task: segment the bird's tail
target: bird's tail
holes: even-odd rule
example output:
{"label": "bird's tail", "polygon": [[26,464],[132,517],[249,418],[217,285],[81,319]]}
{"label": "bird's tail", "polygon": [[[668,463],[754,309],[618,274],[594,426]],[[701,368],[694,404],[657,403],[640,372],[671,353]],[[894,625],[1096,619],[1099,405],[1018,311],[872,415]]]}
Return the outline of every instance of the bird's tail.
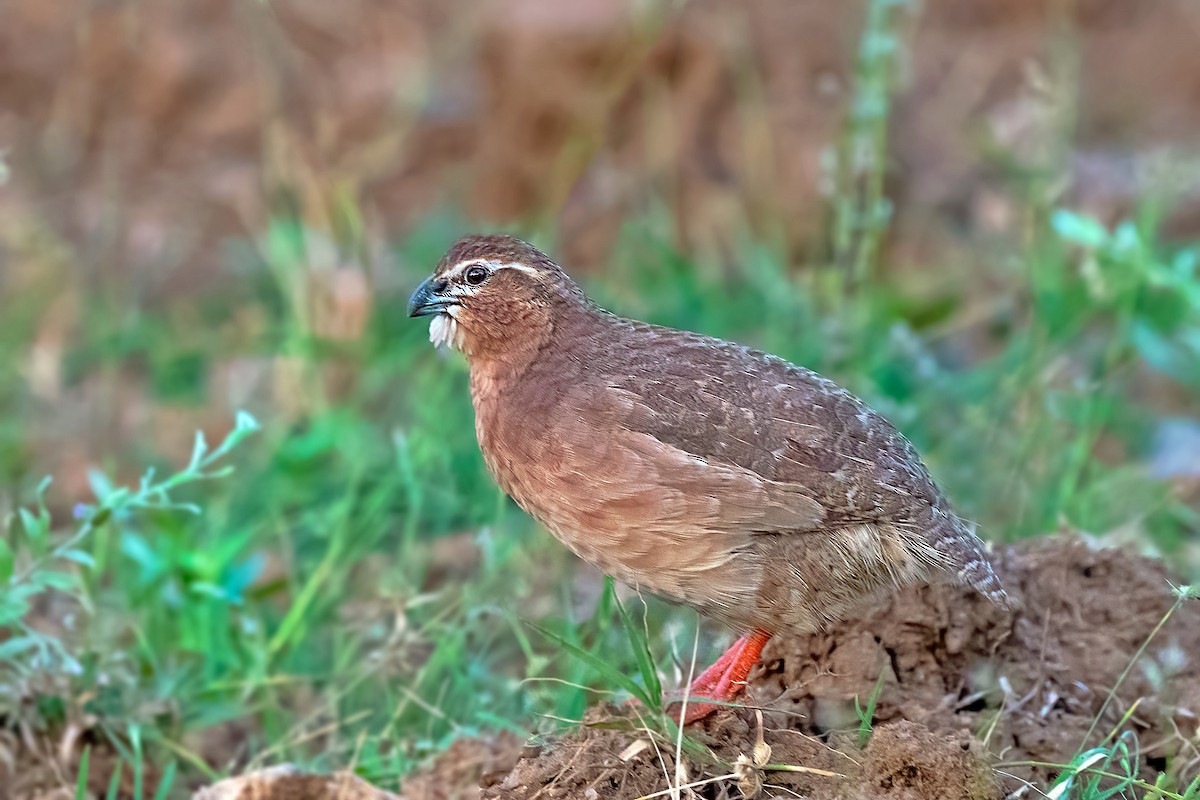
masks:
{"label": "bird's tail", "polygon": [[976,535],[974,524],[966,522],[951,512],[934,509],[934,524],[930,532],[931,542],[935,549],[946,558],[948,570],[956,583],[972,587],[987,599],[1004,609],[1014,611],[1022,607],[1020,601],[1006,591],[994,569],[983,541]]}

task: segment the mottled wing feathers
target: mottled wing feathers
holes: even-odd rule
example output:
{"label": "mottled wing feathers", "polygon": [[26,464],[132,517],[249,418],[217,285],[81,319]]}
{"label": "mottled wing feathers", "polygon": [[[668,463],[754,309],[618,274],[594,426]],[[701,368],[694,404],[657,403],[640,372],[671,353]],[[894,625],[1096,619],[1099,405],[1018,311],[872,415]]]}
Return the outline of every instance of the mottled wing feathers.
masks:
{"label": "mottled wing feathers", "polygon": [[625,426],[714,465],[745,470],[761,479],[778,502],[817,503],[821,509],[822,527],[880,521],[901,522],[913,509],[944,504],[938,491],[908,442],[883,418],[845,390],[810,371],[727,342],[623,320],[619,357],[623,366],[608,393],[622,406]]}
{"label": "mottled wing feathers", "polygon": [[[618,358],[623,368],[613,371],[606,397],[618,399],[622,426],[649,435],[665,450],[684,452],[710,469],[743,473],[752,490],[717,495],[728,510],[718,515],[728,532],[789,533],[845,530],[849,536],[860,536],[867,526],[906,542],[909,556],[948,573],[958,582],[970,585],[1001,606],[1016,607],[1001,586],[975,532],[950,509],[913,447],[891,424],[856,397],[812,371],[729,342],[611,317],[612,331],[607,341],[591,343],[597,358]],[[761,503],[763,511],[751,520],[748,510]]]}

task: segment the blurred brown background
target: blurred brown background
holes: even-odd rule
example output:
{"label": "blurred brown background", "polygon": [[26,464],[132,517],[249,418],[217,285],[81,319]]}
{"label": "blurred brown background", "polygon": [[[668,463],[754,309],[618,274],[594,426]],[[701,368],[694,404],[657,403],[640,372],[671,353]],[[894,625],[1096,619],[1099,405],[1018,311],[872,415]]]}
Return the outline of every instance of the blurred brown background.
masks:
{"label": "blurred brown background", "polygon": [[[781,238],[804,253],[821,225],[824,165],[846,112],[863,14],[860,2],[833,13],[825,0],[761,0],[659,4],[620,0],[483,2],[432,0],[317,2],[151,2],[7,2],[0,31],[0,135],[11,176],[0,198],[0,236],[12,267],[22,267],[22,244],[30,236],[57,237],[72,245],[72,267],[150,273],[149,294],[195,289],[212,279],[216,242],[260,231],[275,203],[300,203],[306,216],[338,225],[339,205],[358,204],[373,238],[400,234],[438,206],[464,207],[483,224],[535,220],[554,223],[566,261],[600,263],[621,222],[657,201],[668,206],[682,247],[723,249],[740,231]],[[1196,195],[1200,104],[1200,5],[1188,0],[930,0],[905,15],[910,51],[898,89],[889,193],[899,212],[899,239],[906,249],[959,244],[962,234],[1012,225],[1005,197],[1014,170],[1058,170],[1063,188],[1106,217],[1120,213],[1146,186],[1155,157],[1174,156],[1193,166],[1187,188]]]}

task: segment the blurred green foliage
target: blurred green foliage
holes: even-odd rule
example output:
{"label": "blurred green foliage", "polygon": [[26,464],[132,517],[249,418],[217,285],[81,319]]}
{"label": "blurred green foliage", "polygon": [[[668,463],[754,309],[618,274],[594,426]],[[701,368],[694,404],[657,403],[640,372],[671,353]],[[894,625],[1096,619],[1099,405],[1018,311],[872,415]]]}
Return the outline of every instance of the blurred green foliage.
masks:
{"label": "blurred green foliage", "polygon": [[[652,689],[656,678],[610,600],[585,612],[569,557],[504,499],[488,478],[476,449],[463,360],[430,348],[423,325],[402,318],[404,290],[417,282],[448,238],[441,231],[402,243],[396,292],[381,294],[365,337],[349,345],[321,341],[306,333],[281,297],[291,266],[247,262],[238,271],[276,276],[243,301],[275,310],[262,344],[299,360],[311,401],[296,418],[263,418],[263,432],[225,457],[238,471],[201,485],[170,477],[170,499],[142,502],[155,483],[125,491],[94,472],[95,507],[79,509],[85,537],[49,519],[40,488],[33,507],[10,516],[0,575],[8,584],[0,619],[8,634],[0,648],[0,713],[22,716],[42,730],[84,713],[126,748],[135,732],[155,758],[192,770],[214,768],[205,738],[242,730],[229,758],[299,759],[330,767],[353,760],[364,775],[387,781],[458,736],[499,728],[521,729],[538,715],[578,720],[590,699],[585,688],[633,690],[613,675],[641,675],[636,685]],[[1196,515],[1147,470],[1144,457],[1159,414],[1140,394],[1151,379],[1190,390],[1200,378],[1200,296],[1193,271],[1200,248],[1163,245],[1150,227],[1129,223],[1109,231],[1088,218],[1060,209],[1037,230],[1026,270],[1009,284],[988,356],[950,363],[938,348],[938,327],[954,317],[955,297],[919,300],[882,276],[837,299],[817,301],[824,266],[795,270],[768,249],[747,245],[742,260],[719,270],[689,262],[645,230],[631,231],[610,274],[584,280],[592,294],[620,312],[744,341],[832,375],[869,399],[915,440],[951,496],[990,538],[1004,540],[1048,532],[1063,523],[1098,534],[1135,524],[1163,551],[1179,550],[1197,531]],[[178,398],[226,354],[220,337],[191,336],[169,312],[141,314],[138,336],[80,336],[81,370],[137,358],[163,397]],[[650,604],[648,648],[662,659],[680,634],[659,605]],[[352,389],[336,398],[323,396],[318,371],[331,363],[355,368]],[[436,545],[449,535],[471,562],[458,565]],[[1096,456],[1101,442],[1115,442],[1125,457],[1113,462]]]}

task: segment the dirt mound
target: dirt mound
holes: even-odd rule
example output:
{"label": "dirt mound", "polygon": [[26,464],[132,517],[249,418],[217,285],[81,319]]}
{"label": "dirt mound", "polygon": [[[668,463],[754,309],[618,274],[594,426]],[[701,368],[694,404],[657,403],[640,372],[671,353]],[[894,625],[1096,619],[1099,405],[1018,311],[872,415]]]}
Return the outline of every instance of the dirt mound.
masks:
{"label": "dirt mound", "polygon": [[401,796],[407,800],[474,800],[479,797],[479,788],[494,785],[503,779],[517,761],[522,752],[522,744],[516,735],[508,731],[486,737],[465,737],[458,739],[428,767],[406,777],[403,782]]}
{"label": "dirt mound", "polygon": [[[742,709],[710,719],[697,734],[711,748],[715,759],[685,758],[689,781],[728,776],[695,788],[702,797],[738,796],[737,785],[756,789],[755,780],[812,798],[988,798],[1019,789],[1027,780],[1045,786],[1075,753],[1123,730],[1137,733],[1136,759],[1143,780],[1165,771],[1187,779],[1200,769],[1197,733],[1200,687],[1200,603],[1185,604],[1166,623],[1122,682],[1120,678],[1139,647],[1176,601],[1163,565],[1119,551],[1093,549],[1080,540],[1051,538],[997,552],[997,566],[1008,588],[1023,599],[1025,611],[1012,616],[955,587],[928,587],[908,592],[830,634],[773,640],[750,679],[751,700],[765,711],[764,742],[771,747],[770,764],[802,765],[804,772],[751,769],[757,735],[752,710]],[[637,732],[590,727],[571,732],[557,745],[521,761],[508,777],[484,794],[488,797],[634,797],[663,790],[675,776],[673,753],[637,746]],[[856,748],[854,698],[867,699],[882,675],[883,687],[873,719],[874,733],[865,751]]]}
{"label": "dirt mound", "polygon": [[[937,735],[920,724],[902,721],[878,728],[864,751],[855,751],[847,744],[828,744],[815,737],[791,729],[765,729],[763,739],[770,752],[756,767],[754,760],[757,729],[747,713],[725,715],[713,723],[706,738],[716,758],[709,763],[686,757],[679,777],[671,747],[640,746],[637,737],[625,731],[583,728],[534,758],[523,759],[502,782],[483,791],[484,798],[630,798],[658,795],[669,785],[690,785],[700,797],[776,796],[847,800],[867,797],[900,800],[927,798],[982,800],[996,796],[998,787],[980,747],[965,733]],[[789,770],[779,770],[775,765],[789,765]]]}
{"label": "dirt mound", "polygon": [[284,765],[221,781],[194,794],[193,800],[399,800],[398,796],[373,786],[349,772],[326,775],[309,774],[289,765]]}

